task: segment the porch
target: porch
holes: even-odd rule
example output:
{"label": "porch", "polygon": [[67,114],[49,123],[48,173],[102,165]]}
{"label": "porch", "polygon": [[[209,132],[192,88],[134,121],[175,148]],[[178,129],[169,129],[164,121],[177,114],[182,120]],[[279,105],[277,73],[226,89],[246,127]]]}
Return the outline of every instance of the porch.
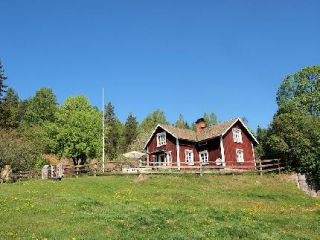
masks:
{"label": "porch", "polygon": [[148,154],[148,166],[172,166],[172,151],[164,150],[160,150],[156,151],[153,152],[149,153]]}

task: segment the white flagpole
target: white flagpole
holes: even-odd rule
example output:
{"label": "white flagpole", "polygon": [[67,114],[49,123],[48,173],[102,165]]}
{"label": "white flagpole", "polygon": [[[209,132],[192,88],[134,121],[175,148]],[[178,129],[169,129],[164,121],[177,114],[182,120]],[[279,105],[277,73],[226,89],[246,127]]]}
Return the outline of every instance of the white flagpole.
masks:
{"label": "white flagpole", "polygon": [[105,119],[105,115],[104,98],[104,88],[102,88],[102,108],[103,112],[102,117],[102,154],[103,170],[103,174],[105,171],[105,121],[104,117]]}

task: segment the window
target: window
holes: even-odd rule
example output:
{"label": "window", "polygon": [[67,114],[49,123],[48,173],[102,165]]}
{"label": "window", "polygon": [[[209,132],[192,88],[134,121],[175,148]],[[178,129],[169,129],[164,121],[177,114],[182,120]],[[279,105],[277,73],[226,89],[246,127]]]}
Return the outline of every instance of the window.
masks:
{"label": "window", "polygon": [[243,163],[244,161],[244,153],[242,149],[236,149],[236,154],[237,162]]}
{"label": "window", "polygon": [[234,142],[238,143],[242,143],[242,134],[240,129],[238,128],[233,128],[232,130],[233,134],[233,138]]}
{"label": "window", "polygon": [[189,165],[194,165],[194,155],[192,150],[185,150],[185,162]]}
{"label": "window", "polygon": [[163,133],[158,133],[157,136],[157,147],[161,147],[160,146],[166,145],[166,132],[161,132]]}
{"label": "window", "polygon": [[166,153],[166,164],[167,166],[171,166],[172,164],[172,152],[170,151]]}
{"label": "window", "polygon": [[199,156],[200,162],[203,164],[201,165],[205,165],[209,164],[209,155],[207,150],[199,152]]}

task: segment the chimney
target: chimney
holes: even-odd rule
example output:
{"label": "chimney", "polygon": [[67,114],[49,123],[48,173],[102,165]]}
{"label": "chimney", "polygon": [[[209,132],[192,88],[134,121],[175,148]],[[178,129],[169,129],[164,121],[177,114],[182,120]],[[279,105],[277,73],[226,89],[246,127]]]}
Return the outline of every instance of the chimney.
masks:
{"label": "chimney", "polygon": [[206,123],[204,119],[205,118],[200,118],[195,122],[196,126],[195,124],[195,129],[197,136],[201,131],[202,129],[206,128]]}

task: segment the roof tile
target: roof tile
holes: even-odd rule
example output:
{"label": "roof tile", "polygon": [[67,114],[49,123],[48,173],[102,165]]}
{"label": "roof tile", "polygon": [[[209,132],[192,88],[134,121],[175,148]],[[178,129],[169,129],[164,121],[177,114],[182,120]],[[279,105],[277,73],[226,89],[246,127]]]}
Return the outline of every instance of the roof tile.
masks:
{"label": "roof tile", "polygon": [[165,129],[179,139],[181,139],[193,141],[202,141],[213,138],[218,137],[224,133],[237,119],[231,119],[231,120],[215,125],[210,126],[205,128],[197,135],[195,131],[188,129],[177,128],[169,125],[160,125],[161,127]]}

